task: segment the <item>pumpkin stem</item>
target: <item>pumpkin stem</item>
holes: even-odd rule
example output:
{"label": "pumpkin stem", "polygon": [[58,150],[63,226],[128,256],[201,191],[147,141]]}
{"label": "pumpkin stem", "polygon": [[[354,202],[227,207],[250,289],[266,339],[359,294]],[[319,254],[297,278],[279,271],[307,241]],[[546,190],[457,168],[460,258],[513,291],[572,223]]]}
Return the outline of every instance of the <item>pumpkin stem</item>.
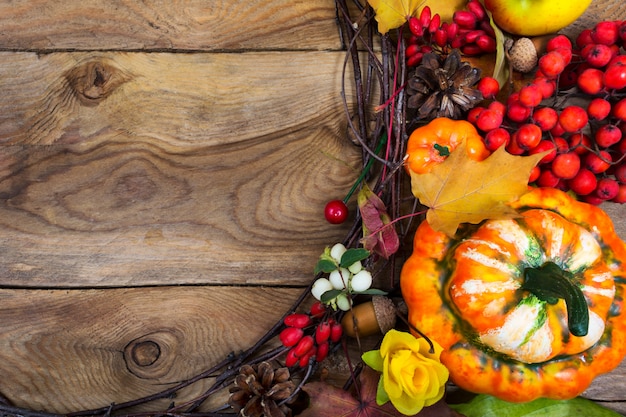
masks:
{"label": "pumpkin stem", "polygon": [[587,302],[583,293],[580,287],[573,282],[574,275],[570,272],[564,270],[552,262],[547,262],[539,268],[526,268],[524,271],[524,283],[521,288],[530,292],[541,300],[553,305],[560,299],[564,299],[566,305],[568,317],[568,327],[570,332],[575,336],[581,337],[587,335],[589,324],[589,315]]}
{"label": "pumpkin stem", "polygon": [[436,143],[435,143],[433,147],[436,150],[439,152],[440,156],[445,157],[450,155],[450,151],[448,147],[440,145]]}

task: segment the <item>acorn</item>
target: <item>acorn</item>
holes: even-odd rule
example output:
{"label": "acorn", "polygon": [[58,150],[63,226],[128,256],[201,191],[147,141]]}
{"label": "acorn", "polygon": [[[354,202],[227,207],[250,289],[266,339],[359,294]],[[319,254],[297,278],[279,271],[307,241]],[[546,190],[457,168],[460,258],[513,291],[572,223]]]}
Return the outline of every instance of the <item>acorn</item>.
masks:
{"label": "acorn", "polygon": [[373,296],[370,301],[360,304],[354,307],[344,315],[341,324],[346,335],[356,338],[357,332],[359,337],[364,337],[380,333],[384,334],[395,326],[396,320],[396,308],[392,300],[383,296]]}
{"label": "acorn", "polygon": [[536,67],[538,60],[538,56],[537,47],[530,38],[522,37],[513,42],[509,39],[505,44],[505,46],[509,60],[514,70],[523,73],[527,73],[531,71]]}

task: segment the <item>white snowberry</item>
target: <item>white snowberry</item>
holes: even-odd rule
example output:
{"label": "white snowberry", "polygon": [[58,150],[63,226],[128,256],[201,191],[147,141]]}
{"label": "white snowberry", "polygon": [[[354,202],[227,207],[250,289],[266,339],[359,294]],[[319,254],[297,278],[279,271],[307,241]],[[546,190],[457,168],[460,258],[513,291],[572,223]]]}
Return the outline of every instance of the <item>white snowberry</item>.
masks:
{"label": "white snowberry", "polygon": [[324,293],[333,289],[333,286],[328,279],[324,278],[318,278],[314,283],[311,289],[311,292],[314,298],[321,301],[321,297]]}
{"label": "white snowberry", "polygon": [[341,243],[337,243],[331,248],[330,252],[330,256],[338,263],[340,263],[342,255],[347,251],[347,248]]}
{"label": "white snowberry", "polygon": [[334,289],[342,290],[347,288],[349,282],[352,275],[348,269],[344,268],[340,268],[333,271],[329,274],[329,280]]}
{"label": "white snowberry", "polygon": [[370,272],[366,270],[362,270],[352,277],[350,284],[352,291],[357,292],[361,292],[366,290],[370,288],[372,284],[372,276]]}

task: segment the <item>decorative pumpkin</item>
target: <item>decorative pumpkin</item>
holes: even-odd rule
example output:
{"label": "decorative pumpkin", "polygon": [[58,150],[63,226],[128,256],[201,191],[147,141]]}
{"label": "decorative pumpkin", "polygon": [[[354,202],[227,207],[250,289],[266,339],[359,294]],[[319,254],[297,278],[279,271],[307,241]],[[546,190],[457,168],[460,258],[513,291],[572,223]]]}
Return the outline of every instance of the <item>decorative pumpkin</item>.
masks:
{"label": "decorative pumpkin", "polygon": [[485,146],[482,138],[472,123],[465,120],[455,120],[443,117],[439,117],[416,129],[412,132],[407,143],[407,155],[406,166],[415,173],[422,174],[430,171],[432,167],[442,162],[463,141],[467,142],[467,152],[469,157],[477,161],[485,159],[490,153]]}
{"label": "decorative pumpkin", "polygon": [[409,322],[445,348],[440,360],[449,368],[451,380],[468,391],[493,395],[510,402],[526,402],[537,398],[570,399],[582,393],[597,375],[607,372],[619,365],[626,352],[626,313],[623,299],[626,279],[626,245],[615,233],[611,219],[600,208],[576,201],[561,191],[550,188],[537,188],[522,196],[513,206],[521,214],[519,218],[503,220],[487,220],[478,225],[464,225],[453,239],[435,231],[424,221],[415,233],[413,253],[403,266],[401,277],[401,289],[409,310]]}

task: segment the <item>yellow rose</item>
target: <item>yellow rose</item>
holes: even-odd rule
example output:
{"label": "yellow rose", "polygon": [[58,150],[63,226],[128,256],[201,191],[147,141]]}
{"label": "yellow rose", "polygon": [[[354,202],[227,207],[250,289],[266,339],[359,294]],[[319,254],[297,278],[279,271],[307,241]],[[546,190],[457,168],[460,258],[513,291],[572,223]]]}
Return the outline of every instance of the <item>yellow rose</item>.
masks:
{"label": "yellow rose", "polygon": [[403,414],[412,416],[418,413],[423,407],[432,405],[441,399],[444,395],[445,385],[449,375],[447,368],[440,362],[441,346],[434,342],[434,352],[430,353],[430,344],[424,338],[416,338],[409,333],[399,331],[392,329],[385,334],[380,349],[365,352],[362,357],[363,361],[372,368],[382,373],[379,381],[377,393],[377,404],[382,405],[390,400],[396,409]]}

